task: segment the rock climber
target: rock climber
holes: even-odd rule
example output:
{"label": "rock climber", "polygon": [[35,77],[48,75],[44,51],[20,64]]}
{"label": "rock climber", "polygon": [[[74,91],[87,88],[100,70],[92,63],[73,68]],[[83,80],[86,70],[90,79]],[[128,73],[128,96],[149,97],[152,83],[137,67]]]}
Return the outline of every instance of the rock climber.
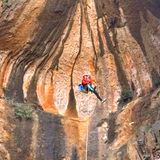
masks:
{"label": "rock climber", "polygon": [[93,85],[93,80],[92,80],[90,75],[86,74],[84,75],[83,76],[82,82],[83,83],[79,84],[79,89],[81,92],[88,93],[90,90],[90,92],[95,94],[96,96],[102,103],[106,101],[106,99],[103,100],[99,95],[97,91],[96,90],[96,86]]}

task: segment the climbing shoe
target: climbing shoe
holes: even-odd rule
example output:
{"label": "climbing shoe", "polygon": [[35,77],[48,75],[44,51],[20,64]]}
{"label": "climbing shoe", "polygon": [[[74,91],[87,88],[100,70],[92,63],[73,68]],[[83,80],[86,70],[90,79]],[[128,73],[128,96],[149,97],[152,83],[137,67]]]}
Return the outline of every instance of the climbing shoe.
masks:
{"label": "climbing shoe", "polygon": [[106,100],[106,98],[101,101],[103,104]]}

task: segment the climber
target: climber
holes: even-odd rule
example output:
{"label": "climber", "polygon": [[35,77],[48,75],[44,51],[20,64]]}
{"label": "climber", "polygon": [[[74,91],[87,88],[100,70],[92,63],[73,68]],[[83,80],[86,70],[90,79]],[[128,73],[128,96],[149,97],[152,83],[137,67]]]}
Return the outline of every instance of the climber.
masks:
{"label": "climber", "polygon": [[86,74],[87,75],[83,75],[82,83],[80,84],[79,85],[79,89],[81,92],[88,93],[90,90],[90,92],[95,94],[96,96],[102,103],[106,101],[106,99],[103,100],[99,95],[96,90],[96,86],[93,85],[93,79],[92,81],[91,76]]}

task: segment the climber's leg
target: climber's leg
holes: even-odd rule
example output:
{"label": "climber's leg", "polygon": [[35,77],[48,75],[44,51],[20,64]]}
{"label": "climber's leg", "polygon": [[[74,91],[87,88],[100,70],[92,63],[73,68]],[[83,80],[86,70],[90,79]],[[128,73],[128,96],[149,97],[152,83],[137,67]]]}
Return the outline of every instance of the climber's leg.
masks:
{"label": "climber's leg", "polygon": [[106,101],[106,99],[102,99],[98,93],[95,89],[96,87],[95,88],[92,84],[88,84],[90,85],[87,85],[89,91],[90,91],[96,95],[96,96],[102,103]]}
{"label": "climber's leg", "polygon": [[87,87],[90,92],[94,92],[94,90],[95,90],[93,85],[92,84],[88,84]]}
{"label": "climber's leg", "polygon": [[96,95],[96,96],[102,103],[103,99],[101,98],[96,90],[95,89],[93,93]]}

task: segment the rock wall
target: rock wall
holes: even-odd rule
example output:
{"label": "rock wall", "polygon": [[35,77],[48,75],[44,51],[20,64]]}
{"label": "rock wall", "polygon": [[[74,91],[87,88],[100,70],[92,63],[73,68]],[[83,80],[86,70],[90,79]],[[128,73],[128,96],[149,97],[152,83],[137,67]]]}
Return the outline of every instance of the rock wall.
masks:
{"label": "rock wall", "polygon": [[[108,159],[113,160],[119,160],[158,159],[159,149],[159,101],[160,69],[160,4],[158,0],[132,0],[128,1],[120,0],[34,0],[2,0],[0,11],[0,95],[1,99],[0,106],[0,112],[2,113],[0,117],[1,123],[0,133],[2,132],[0,139],[0,159],[13,160],[54,160],[70,159],[73,160],[104,160]],[[78,85],[81,81],[82,75],[87,73],[91,74],[97,86],[97,90],[101,96],[107,98],[106,102],[102,104],[93,93],[84,94],[78,91]],[[15,117],[15,109],[19,104],[32,106],[35,110],[32,114],[32,120],[20,120]]]}

